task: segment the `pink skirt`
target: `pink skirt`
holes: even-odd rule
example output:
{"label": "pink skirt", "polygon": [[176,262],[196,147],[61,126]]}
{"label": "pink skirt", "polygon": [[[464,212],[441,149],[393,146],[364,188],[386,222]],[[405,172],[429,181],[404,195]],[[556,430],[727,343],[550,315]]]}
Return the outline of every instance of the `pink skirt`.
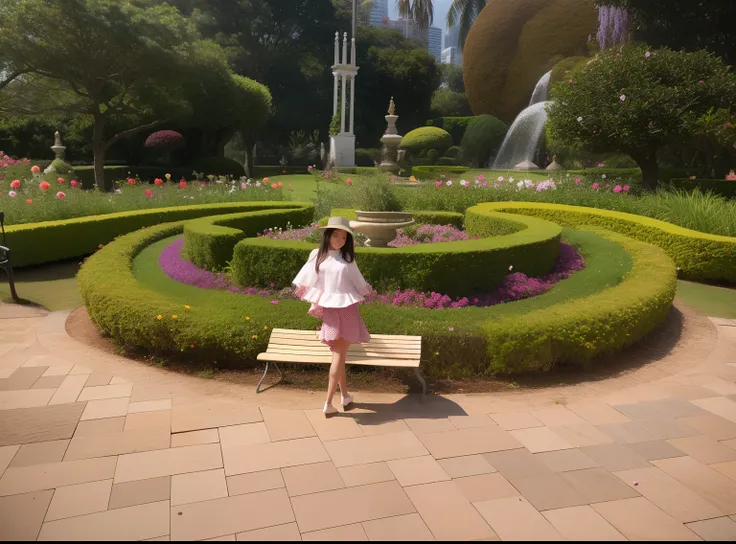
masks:
{"label": "pink skirt", "polygon": [[371,338],[366,326],[360,315],[357,303],[344,308],[322,308],[322,314],[323,323],[318,335],[319,339],[333,349],[334,341],[340,339],[344,340],[351,343],[366,343],[370,342]]}

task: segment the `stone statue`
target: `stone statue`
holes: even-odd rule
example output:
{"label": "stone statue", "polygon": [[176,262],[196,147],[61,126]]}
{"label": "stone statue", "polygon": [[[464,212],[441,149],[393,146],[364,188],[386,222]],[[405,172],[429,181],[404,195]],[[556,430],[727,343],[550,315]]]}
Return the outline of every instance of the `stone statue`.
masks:
{"label": "stone statue", "polygon": [[393,98],[394,97],[391,97],[389,106],[388,110],[388,114],[392,116],[395,115],[395,104]]}
{"label": "stone statue", "polygon": [[54,133],[55,139],[54,146],[60,147],[62,144],[59,130]]}

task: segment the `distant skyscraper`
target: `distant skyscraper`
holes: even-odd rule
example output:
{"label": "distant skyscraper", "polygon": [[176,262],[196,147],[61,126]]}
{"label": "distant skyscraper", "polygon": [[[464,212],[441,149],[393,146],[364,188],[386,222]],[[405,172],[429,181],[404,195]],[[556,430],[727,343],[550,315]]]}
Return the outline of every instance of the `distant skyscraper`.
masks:
{"label": "distant skyscraper", "polygon": [[442,29],[435,27],[428,27],[428,50],[429,54],[436,58],[437,63],[441,63],[442,47]]}
{"label": "distant skyscraper", "polygon": [[377,26],[381,25],[384,19],[384,17],[388,19],[388,0],[374,0],[374,3],[370,13],[370,24]]}
{"label": "distant skyscraper", "polygon": [[452,64],[460,66],[462,65],[462,55],[457,47],[447,47],[442,50],[441,61],[442,64]]}
{"label": "distant skyscraper", "polygon": [[459,26],[456,24],[455,26],[448,28],[446,33],[444,35],[444,40],[443,49],[454,47],[459,47]]}

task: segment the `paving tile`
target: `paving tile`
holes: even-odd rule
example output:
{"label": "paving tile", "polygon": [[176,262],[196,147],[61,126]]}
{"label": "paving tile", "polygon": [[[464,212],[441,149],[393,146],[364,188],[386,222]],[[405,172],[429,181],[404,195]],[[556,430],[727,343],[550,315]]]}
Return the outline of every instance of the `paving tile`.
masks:
{"label": "paving tile", "polygon": [[12,467],[18,467],[61,462],[70,440],[58,440],[56,441],[42,442],[22,445],[10,465]]}
{"label": "paving tile", "polygon": [[170,434],[171,424],[171,412],[169,410],[155,411],[132,413],[128,413],[125,419],[124,431],[143,430],[155,430],[153,429],[163,430],[166,434]]}
{"label": "paving tile", "polygon": [[568,403],[566,407],[573,412],[592,425],[600,425],[622,423],[630,422],[630,419],[614,408],[602,401],[598,400],[587,400]]}
{"label": "paving tile", "polygon": [[626,423],[610,424],[600,425],[596,426],[600,431],[622,444],[653,441],[657,438],[648,432],[634,421]]}
{"label": "paving tile", "polygon": [[518,411],[520,412],[513,412],[495,413],[489,414],[489,417],[495,421],[503,430],[512,430],[543,426],[543,423],[528,412]]}
{"label": "paving tile", "polygon": [[438,540],[474,540],[488,538],[496,538],[495,534],[462,493],[454,482],[440,482],[405,488],[406,493],[434,536]]}
{"label": "paving tile", "polygon": [[271,442],[265,423],[259,422],[255,423],[222,427],[218,428],[219,440],[223,448],[227,448],[265,443]]}
{"label": "paving tile", "polygon": [[316,531],[306,533],[302,534],[302,540],[307,541],[337,541],[341,542],[362,541],[368,541],[368,538],[361,524],[358,523],[349,525]]}
{"label": "paving tile", "polygon": [[363,522],[363,528],[369,540],[374,541],[432,541],[434,538],[419,514],[406,514],[392,517]]}
{"label": "paving tile", "polygon": [[169,527],[170,509],[168,501],[151,503],[90,514],[43,523],[38,540],[140,540],[169,534]]}
{"label": "paving tile", "polygon": [[736,423],[728,420],[716,415],[710,414],[709,415],[689,417],[678,419],[677,421],[691,427],[699,432],[716,440],[721,440],[736,439]]}
{"label": "paving tile", "polygon": [[300,495],[337,489],[346,487],[343,480],[332,462],[326,462],[300,466],[283,468],[282,473],[289,496],[294,497]]}
{"label": "paving tile", "polygon": [[610,471],[624,470],[635,468],[650,467],[651,465],[646,459],[629,448],[619,444],[608,444],[604,445],[579,448],[583,453],[592,459],[604,468]]}
{"label": "paving tile", "polygon": [[73,436],[77,438],[97,435],[122,432],[125,424],[125,417],[115,417],[117,418],[112,418],[84,421],[80,421],[77,426]]}
{"label": "paving tile", "polygon": [[0,477],[1,477],[12,461],[15,456],[18,452],[21,446],[19,445],[13,445],[9,446],[4,446],[0,447]]}
{"label": "paving tile", "polygon": [[18,444],[25,444],[50,441],[71,438],[86,403],[73,403],[59,406],[48,406],[24,409],[3,411],[0,421],[0,446]]}
{"label": "paving tile", "polygon": [[721,417],[732,422],[736,423],[736,402],[733,401],[725,397],[713,397],[709,398],[692,400],[692,403],[713,414]]}
{"label": "paving tile", "polygon": [[573,446],[547,427],[532,428],[515,430],[509,432],[515,439],[533,453],[552,451],[573,448]]}
{"label": "paving tile", "polygon": [[130,402],[128,408],[128,414],[147,412],[166,410],[171,409],[172,405],[171,399],[162,399],[160,400]]}
{"label": "paving tile", "polygon": [[648,402],[636,402],[638,403],[616,405],[615,409],[631,420],[650,419],[656,419],[660,417],[660,413]]}
{"label": "paving tile", "polygon": [[0,410],[8,410],[28,408],[46,406],[56,390],[53,389],[29,389],[23,390],[0,391]]}
{"label": "paving tile", "polygon": [[621,481],[605,469],[601,468],[592,468],[560,473],[560,477],[562,478],[591,503],[608,501],[639,496],[637,492]]}
{"label": "paving tile", "polygon": [[155,429],[153,430],[137,430],[77,437],[72,439],[64,457],[66,461],[125,454],[154,450],[169,449],[170,436],[167,430]]}
{"label": "paving tile", "polygon": [[264,471],[249,473],[226,477],[229,495],[231,496],[248,493],[263,491],[285,487],[285,483],[280,469],[273,469]]}
{"label": "paving tile", "polygon": [[329,441],[340,440],[363,437],[362,427],[358,425],[352,417],[341,414],[326,419],[321,410],[307,410],[305,413],[312,427],[316,432],[318,437],[323,441]]}
{"label": "paving tile", "polygon": [[414,433],[419,434],[441,432],[457,430],[447,417],[439,418],[418,418],[404,418],[404,420],[407,425]]}
{"label": "paving tile", "polygon": [[116,417],[126,415],[129,401],[129,398],[117,398],[113,399],[97,400],[88,401],[80,420],[90,420]]}
{"label": "paving tile", "polygon": [[457,429],[461,429],[477,427],[496,426],[496,422],[486,415],[466,415],[462,416],[449,416],[448,418],[452,424]]}
{"label": "paving tile", "polygon": [[650,433],[655,439],[664,440],[681,438],[695,436],[699,434],[697,431],[686,425],[678,422],[673,419],[660,418],[658,419],[647,419],[637,420],[637,424],[646,431]]}
{"label": "paving tile", "polygon": [[87,385],[82,390],[77,400],[80,401],[86,401],[110,399],[125,397],[130,397],[132,390],[132,384],[107,385],[92,387]]}
{"label": "paving tile", "polygon": [[668,440],[668,443],[696,460],[706,464],[717,463],[721,463],[731,461],[736,461],[736,450],[730,448],[707,436],[700,435],[698,436]]}
{"label": "paving tile", "polygon": [[549,476],[540,476],[515,480],[513,485],[538,511],[561,508],[584,505],[589,502],[583,495],[574,489],[564,480],[557,474]]}
{"label": "paving tile", "polygon": [[[86,383],[87,388],[88,387],[105,386],[109,384],[114,376],[106,372],[100,371],[92,371]],[[89,370],[78,365],[69,373],[73,373],[90,374]]]}
{"label": "paving tile", "polygon": [[690,457],[679,457],[653,461],[653,464],[694,491],[703,498],[728,515],[736,514],[736,483],[720,473]]}
{"label": "paving tile", "polygon": [[59,387],[64,380],[65,376],[43,376],[36,381],[32,387],[32,389],[55,389]]}
{"label": "paving tile", "polygon": [[212,470],[173,475],[171,478],[171,507],[191,503],[226,497],[228,496],[228,490],[223,469]]}
{"label": "paving tile", "polygon": [[45,522],[98,512],[107,511],[112,485],[112,479],[56,488],[53,498],[46,514]]}
{"label": "paving tile", "polygon": [[717,377],[712,379],[712,381],[703,384],[703,387],[716,393],[720,395],[731,395],[736,394],[736,386],[733,382],[722,379],[722,378]]}
{"label": "paving tile", "polygon": [[617,472],[613,474],[665,512],[679,521],[684,523],[706,519],[723,515],[721,511],[693,491],[658,468],[652,467]]}
{"label": "paving tile", "polygon": [[659,440],[660,441],[644,442],[629,444],[625,447],[632,450],[645,459],[649,461],[654,460],[682,456],[683,452],[672,445],[671,442]]}
{"label": "paving tile", "polygon": [[717,471],[731,479],[731,480],[736,481],[736,461],[732,461],[730,462],[720,463],[716,463],[709,465],[711,469],[713,469]]}
{"label": "paving tile", "polygon": [[[404,432],[358,438],[331,441],[323,444],[335,464],[338,468],[342,467],[372,463],[383,461],[427,455],[428,452],[413,432]],[[445,433],[434,433],[426,436],[437,436]],[[457,433],[463,431],[452,431]]]}
{"label": "paving tile", "polygon": [[480,502],[493,499],[514,496],[519,496],[519,491],[512,485],[500,473],[492,473],[479,475],[463,477],[455,479],[453,481],[464,497],[471,503]]}
{"label": "paving tile", "polygon": [[556,473],[587,468],[592,468],[600,465],[578,449],[567,449],[554,451],[537,453],[534,456]]}
{"label": "paving tile", "polygon": [[629,540],[637,541],[648,540],[698,540],[697,535],[673,518],[660,510],[644,497],[638,497],[604,502],[591,505],[600,515]]}
{"label": "paving tile", "polygon": [[395,479],[393,474],[385,462],[379,462],[368,464],[351,466],[338,468],[338,471],[346,486],[350,487],[370,484],[391,481]]}
{"label": "paving tile", "polygon": [[708,415],[708,412],[686,400],[678,398],[666,398],[648,402],[650,406],[665,417],[670,418],[701,417]]}
{"label": "paving tile", "polygon": [[498,427],[480,427],[459,430],[418,435],[418,437],[424,445],[436,459],[478,454],[519,448],[523,445],[512,435],[515,431],[508,432]]}
{"label": "paving tile", "polygon": [[222,468],[223,464],[219,444],[205,444],[127,454],[119,456],[114,481],[120,483],[198,471]]}
{"label": "paving tile", "polygon": [[119,384],[130,383],[130,381],[123,378],[114,376],[111,380],[110,379],[109,385],[114,385]]}
{"label": "paving tile", "polygon": [[589,423],[585,422],[577,424],[562,426],[555,426],[548,428],[565,441],[574,447],[580,447],[591,446],[610,443],[614,442],[612,438],[605,434]]}
{"label": "paving tile", "polygon": [[[328,461],[330,457],[319,439],[315,437],[292,440],[232,447],[222,447],[222,454],[226,475],[231,476],[237,474],[323,462]],[[212,445],[219,450],[219,444]]]}
{"label": "paving tile", "polygon": [[469,476],[492,473],[497,471],[482,454],[449,458],[439,460],[439,463],[443,470],[452,478],[459,478]]}
{"label": "paving tile", "polygon": [[32,541],[36,539],[41,528],[48,507],[52,499],[53,490],[46,490],[14,495],[6,497],[0,497],[0,539],[7,541]]}
{"label": "paving tile", "polygon": [[546,540],[563,540],[560,535],[544,516],[540,513],[523,497],[509,497],[474,503],[477,509],[501,540],[525,540],[529,541]]}
{"label": "paving tile", "polygon": [[237,541],[301,541],[301,535],[296,523],[289,523],[287,524],[244,532],[236,535]]}
{"label": "paving tile", "polygon": [[541,513],[549,521],[565,540],[574,541],[623,541],[627,539],[611,525],[599,514],[592,507],[585,505],[546,511]]}
{"label": "paving tile", "polygon": [[227,541],[232,542],[237,541],[236,536],[234,535],[226,535],[224,536],[216,537],[208,539],[203,540],[205,541]]}
{"label": "paving tile", "polygon": [[506,479],[511,480],[537,476],[552,475],[554,472],[535,455],[525,448],[485,454],[484,456]]}
{"label": "paving tile", "polygon": [[555,426],[575,425],[585,422],[582,418],[564,406],[562,405],[554,405],[543,409],[531,411],[531,415],[535,417],[545,425],[550,427]]}
{"label": "paving tile", "polygon": [[207,430],[194,431],[179,433],[171,435],[171,447],[175,447],[211,443],[218,443],[220,439],[219,434],[217,429],[205,429]]}
{"label": "paving tile", "polygon": [[89,375],[83,374],[79,375],[73,374],[69,374],[64,379],[62,383],[58,388],[48,403],[50,406],[60,404],[72,403],[76,401],[84,386]]}
{"label": "paving tile", "polygon": [[366,436],[371,436],[381,434],[387,434],[399,432],[406,432],[411,431],[403,419],[397,419],[389,415],[369,413],[365,414],[355,414],[354,418],[357,423],[362,434]]}
{"label": "paving tile", "polygon": [[736,522],[732,519],[728,517],[717,518],[690,523],[685,526],[706,541],[736,541]]}
{"label": "paving tile", "polygon": [[113,509],[121,508],[154,502],[167,501],[170,499],[171,481],[171,476],[162,477],[118,484],[113,484],[110,497],[108,508]]}
{"label": "paving tile", "polygon": [[285,524],[295,521],[285,489],[276,489],[267,491],[246,494],[179,506],[171,508],[171,540],[198,540]]}
{"label": "paving tile", "polygon": [[176,406],[172,407],[172,432],[176,433],[189,431],[228,426],[262,421],[261,413],[257,406],[250,404],[231,402],[217,402],[213,401]]}
{"label": "paving tile", "polygon": [[295,410],[268,408],[261,408],[261,413],[271,441],[289,440],[316,436],[316,433],[312,427],[303,411]]}
{"label": "paving tile", "polygon": [[45,367],[31,367],[29,368],[19,368],[8,377],[0,379],[0,391],[17,391],[30,389],[33,385],[44,373],[48,369]]}
{"label": "paving tile", "polygon": [[0,480],[0,496],[4,496],[61,487],[71,485],[109,479],[113,476],[116,464],[116,457],[105,457],[94,459],[36,465],[13,468],[8,468]]}

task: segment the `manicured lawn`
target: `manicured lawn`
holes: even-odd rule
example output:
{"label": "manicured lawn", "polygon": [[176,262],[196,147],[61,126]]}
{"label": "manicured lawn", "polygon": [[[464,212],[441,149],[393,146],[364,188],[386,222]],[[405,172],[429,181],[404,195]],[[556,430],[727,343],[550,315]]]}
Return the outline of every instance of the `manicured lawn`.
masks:
{"label": "manicured lawn", "polygon": [[[66,262],[49,264],[15,271],[16,290],[20,298],[42,306],[53,311],[73,309],[81,305],[82,301],[77,286],[76,275],[80,265],[77,261]],[[4,272],[0,271],[0,301],[7,302],[11,301],[9,286]]]}
{"label": "manicured lawn", "polygon": [[736,318],[736,288],[730,288],[720,287],[684,281],[678,281],[678,285],[676,299],[690,306],[700,312],[711,317]]}

